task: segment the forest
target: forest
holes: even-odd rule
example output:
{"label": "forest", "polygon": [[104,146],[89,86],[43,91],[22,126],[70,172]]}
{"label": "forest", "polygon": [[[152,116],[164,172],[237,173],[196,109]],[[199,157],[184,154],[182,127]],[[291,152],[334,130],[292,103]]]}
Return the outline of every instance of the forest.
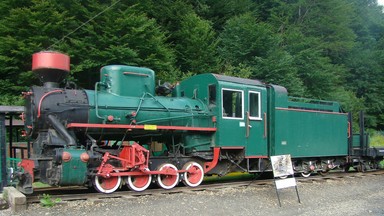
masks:
{"label": "forest", "polygon": [[0,5],[0,105],[22,105],[21,92],[28,90],[28,86],[40,84],[31,71],[31,57],[33,53],[45,50],[60,51],[71,56],[71,71],[68,80],[76,82],[80,88],[92,89],[99,76],[100,67],[111,64],[125,64],[151,68],[156,72],[158,81],[175,82],[198,73],[215,73],[260,80],[264,82],[285,86],[291,96],[340,101],[344,111],[357,114],[362,109],[366,115],[366,126],[375,130],[384,130],[384,93],[382,89],[384,81],[384,20],[383,7],[378,5],[376,0],[190,0],[1,0]]}

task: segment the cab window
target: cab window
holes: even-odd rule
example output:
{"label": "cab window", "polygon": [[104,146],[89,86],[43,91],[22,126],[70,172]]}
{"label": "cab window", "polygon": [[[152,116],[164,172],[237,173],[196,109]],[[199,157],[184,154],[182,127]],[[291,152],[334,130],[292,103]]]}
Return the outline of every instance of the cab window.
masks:
{"label": "cab window", "polygon": [[222,117],[225,118],[242,119],[243,117],[243,91],[238,90],[226,89],[222,89]]}
{"label": "cab window", "polygon": [[250,119],[259,120],[261,120],[261,101],[260,92],[249,92],[249,107]]}
{"label": "cab window", "polygon": [[209,105],[216,105],[216,85],[212,84],[213,85],[209,85],[208,87],[209,95],[208,93],[209,101]]}

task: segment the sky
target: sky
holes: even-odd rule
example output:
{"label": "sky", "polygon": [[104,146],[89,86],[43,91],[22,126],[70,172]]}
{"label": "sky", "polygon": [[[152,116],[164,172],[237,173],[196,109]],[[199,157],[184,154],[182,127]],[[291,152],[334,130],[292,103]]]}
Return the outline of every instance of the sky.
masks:
{"label": "sky", "polygon": [[378,4],[380,5],[384,5],[384,0],[378,0]]}

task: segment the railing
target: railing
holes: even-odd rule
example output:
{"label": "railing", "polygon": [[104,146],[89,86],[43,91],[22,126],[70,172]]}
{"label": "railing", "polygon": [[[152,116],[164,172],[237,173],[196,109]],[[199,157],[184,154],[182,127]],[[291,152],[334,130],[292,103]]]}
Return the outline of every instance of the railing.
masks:
{"label": "railing", "polygon": [[305,98],[289,97],[288,102],[288,107],[291,108],[307,110],[327,111],[328,112],[339,112],[340,110],[340,106],[338,102],[329,101],[321,100],[309,99]]}
{"label": "railing", "polygon": [[17,183],[12,178],[13,173],[18,169],[18,163],[21,162],[22,159],[18,158],[8,158],[6,159],[7,175],[7,184],[9,185],[13,185]]}

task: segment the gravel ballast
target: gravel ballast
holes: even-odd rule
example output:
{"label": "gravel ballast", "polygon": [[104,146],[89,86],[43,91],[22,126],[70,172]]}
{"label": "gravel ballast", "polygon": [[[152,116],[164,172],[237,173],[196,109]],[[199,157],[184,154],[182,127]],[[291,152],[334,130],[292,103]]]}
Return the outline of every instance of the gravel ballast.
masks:
{"label": "gravel ballast", "polygon": [[[360,177],[350,177],[320,181],[299,182],[298,187],[301,203],[298,202],[294,187],[279,190],[282,207],[279,206],[275,189],[273,185],[255,186],[240,188],[228,188],[211,191],[210,190],[190,193],[167,194],[147,196],[141,196],[132,199],[122,198],[103,199],[96,202],[93,200],[71,201],[48,208],[35,204],[29,205],[28,210],[15,214],[22,216],[69,215],[138,215],[142,216],[157,215],[259,215],[328,215],[336,216],[365,215],[384,215],[384,175],[368,175]],[[12,215],[10,209],[0,211],[0,215]]]}

